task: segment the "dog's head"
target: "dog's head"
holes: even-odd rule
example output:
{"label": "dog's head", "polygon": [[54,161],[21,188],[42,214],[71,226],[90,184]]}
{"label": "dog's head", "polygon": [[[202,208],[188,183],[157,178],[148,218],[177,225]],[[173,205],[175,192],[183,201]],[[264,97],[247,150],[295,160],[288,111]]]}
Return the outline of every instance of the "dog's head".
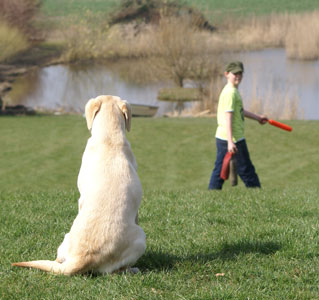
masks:
{"label": "dog's head", "polygon": [[91,130],[95,119],[98,114],[103,114],[104,118],[109,119],[108,121],[114,123],[118,122],[120,123],[124,123],[126,130],[130,132],[131,124],[131,108],[128,102],[116,96],[107,95],[103,95],[89,100],[85,107],[85,113],[87,124],[88,129]]}

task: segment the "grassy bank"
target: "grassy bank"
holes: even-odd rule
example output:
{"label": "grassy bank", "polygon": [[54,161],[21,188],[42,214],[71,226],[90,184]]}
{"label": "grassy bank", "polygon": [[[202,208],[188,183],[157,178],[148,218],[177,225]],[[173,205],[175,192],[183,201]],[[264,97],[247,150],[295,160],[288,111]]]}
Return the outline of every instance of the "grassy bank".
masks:
{"label": "grassy bank", "polygon": [[[203,56],[203,52],[220,53],[231,50],[236,51],[262,49],[268,47],[285,47],[289,58],[304,59],[318,59],[319,30],[318,15],[319,5],[317,1],[309,1],[305,2],[295,1],[290,2],[282,1],[274,3],[269,1],[257,1],[253,2],[248,0],[234,1],[189,1],[182,2],[201,11],[208,21],[219,29],[215,32],[203,34],[198,32],[190,39],[189,45],[196,45],[202,38],[206,43],[205,47],[199,47],[202,52],[197,52],[198,56]],[[111,14],[119,5],[111,1],[81,2],[69,2],[62,4],[46,1],[41,9],[49,18],[42,19],[42,23],[50,23],[55,24],[49,36],[52,41],[65,43],[67,49],[62,59],[66,61],[74,61],[94,59],[135,58],[141,58],[164,55],[158,36],[162,34],[157,26],[143,25],[143,18],[138,19],[134,22],[121,26],[117,25],[110,28],[107,24]],[[183,20],[178,20],[176,24],[183,24]],[[176,39],[179,35],[176,27],[175,32]]]}
{"label": "grassy bank", "polygon": [[208,192],[207,186],[216,151],[213,140],[216,119],[133,119],[132,130],[128,135],[139,166],[138,170],[144,189],[144,194],[140,212],[140,223],[147,235],[147,251],[137,264],[141,271],[138,275],[120,274],[105,276],[76,276],[71,278],[51,275],[34,270],[11,268],[10,263],[17,260],[38,258],[54,259],[57,247],[70,227],[76,214],[78,193],[76,189],[76,178],[88,134],[84,119],[79,116],[40,116],[42,117],[0,118],[1,150],[0,189],[1,209],[0,213],[1,267],[0,299],[9,299],[215,299],[317,299],[319,295],[317,270],[319,266],[318,253],[318,188],[317,155],[319,122],[305,121],[288,121],[294,131],[288,133],[267,125],[261,126],[251,121],[246,124],[248,145],[263,186],[262,190],[247,190],[242,184],[232,189],[227,181],[223,192]]}
{"label": "grassy bank", "polygon": [[[209,51],[221,53],[226,50],[243,50],[258,49],[266,47],[286,47],[289,58],[306,59],[318,59],[319,28],[318,19],[319,2],[314,0],[300,1],[282,1],[278,2],[245,0],[235,1],[203,1],[186,0],[180,2],[201,11],[208,21],[219,29],[218,33],[205,37],[209,42]],[[47,0],[42,2],[41,13],[37,15],[36,22],[32,24],[34,33],[32,39],[38,40],[46,37],[49,44],[62,46],[67,49],[60,60],[64,62],[97,59],[110,59],[128,57],[142,57],[162,54],[157,52],[153,37],[157,29],[140,27],[142,20],[127,26],[109,29],[110,14],[119,8],[120,2],[113,0],[104,1],[100,0],[91,1],[85,0],[75,1]],[[3,62],[10,57],[14,59],[13,51],[19,53],[29,46],[26,42],[24,36],[9,41],[10,45],[8,47],[8,38],[14,34],[11,28],[4,28],[0,23],[0,35],[6,37],[0,44],[0,49],[5,49],[0,58]],[[19,10],[14,8],[11,19],[16,20],[21,28],[25,28],[31,24],[29,19],[25,21]],[[18,0],[22,3],[30,3],[25,0]],[[25,15],[31,10],[26,9]],[[145,0],[146,8],[149,3]]]}

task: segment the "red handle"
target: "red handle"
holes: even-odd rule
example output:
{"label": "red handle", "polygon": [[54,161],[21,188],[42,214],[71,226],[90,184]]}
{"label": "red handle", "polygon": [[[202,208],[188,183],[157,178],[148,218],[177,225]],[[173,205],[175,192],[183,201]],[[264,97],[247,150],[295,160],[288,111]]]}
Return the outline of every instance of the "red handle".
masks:
{"label": "red handle", "polygon": [[270,124],[279,128],[284,129],[282,130],[292,131],[292,127],[291,127],[287,125],[271,119],[268,120],[269,124]]}

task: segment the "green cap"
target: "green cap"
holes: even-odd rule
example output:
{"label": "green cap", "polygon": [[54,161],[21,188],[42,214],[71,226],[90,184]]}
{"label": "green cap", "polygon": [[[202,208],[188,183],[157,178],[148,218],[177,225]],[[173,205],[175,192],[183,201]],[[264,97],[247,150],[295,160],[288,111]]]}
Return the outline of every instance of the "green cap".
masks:
{"label": "green cap", "polygon": [[227,64],[225,70],[226,72],[230,72],[234,74],[236,73],[243,72],[244,72],[244,67],[242,62],[238,61],[233,61],[235,62],[231,62]]}

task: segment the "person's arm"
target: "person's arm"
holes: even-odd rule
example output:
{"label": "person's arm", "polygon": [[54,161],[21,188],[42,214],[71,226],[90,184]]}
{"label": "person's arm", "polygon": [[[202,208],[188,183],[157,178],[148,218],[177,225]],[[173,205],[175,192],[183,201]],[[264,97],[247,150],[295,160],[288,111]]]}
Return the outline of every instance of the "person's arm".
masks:
{"label": "person's arm", "polygon": [[261,124],[266,124],[268,122],[268,118],[266,116],[262,115],[258,115],[253,113],[246,110],[244,110],[244,116],[257,121]]}
{"label": "person's arm", "polygon": [[233,153],[237,152],[237,148],[234,142],[233,143],[232,134],[232,124],[233,112],[225,112],[226,122],[227,139],[228,143],[228,151]]}

